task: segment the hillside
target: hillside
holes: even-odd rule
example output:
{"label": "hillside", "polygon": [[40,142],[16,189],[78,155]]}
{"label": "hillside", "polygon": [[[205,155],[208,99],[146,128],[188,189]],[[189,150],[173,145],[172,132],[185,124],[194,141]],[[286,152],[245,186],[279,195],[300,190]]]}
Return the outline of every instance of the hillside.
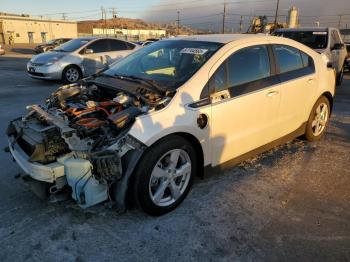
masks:
{"label": "hillside", "polygon": [[[154,23],[148,23],[140,19],[122,18],[118,18],[114,19],[107,19],[106,22],[102,19],[98,20],[94,20],[82,21],[78,22],[78,33],[83,34],[92,34],[92,28],[102,27],[113,28],[136,29],[166,29],[169,35],[175,35],[176,33],[177,27],[175,22],[170,24]],[[190,34],[201,33],[201,30],[191,28],[186,26],[180,26],[179,34]]]}

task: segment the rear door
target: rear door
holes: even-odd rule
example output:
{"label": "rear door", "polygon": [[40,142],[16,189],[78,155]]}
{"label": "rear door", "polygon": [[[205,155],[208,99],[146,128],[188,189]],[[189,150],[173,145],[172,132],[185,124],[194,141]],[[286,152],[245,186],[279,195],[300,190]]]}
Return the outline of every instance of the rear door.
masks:
{"label": "rear door", "polygon": [[135,47],[135,46],[130,43],[127,43],[127,42],[115,39],[108,39],[110,51],[108,54],[108,63],[110,63],[114,62],[127,55],[130,54]]}
{"label": "rear door", "polygon": [[[91,75],[104,68],[109,62],[109,44],[108,39],[98,39],[88,45],[82,50],[83,64],[85,75]],[[92,50],[92,53],[86,53],[86,50]]]}
{"label": "rear door", "polygon": [[298,49],[287,45],[273,45],[274,55],[276,59],[277,69],[277,73],[281,83],[281,103],[279,113],[279,128],[280,136],[286,135],[296,130],[306,122],[311,111],[315,97],[318,84],[318,78],[316,74],[314,62],[312,58],[305,53]]}
{"label": "rear door", "polygon": [[255,149],[272,141],[277,138],[278,122],[277,124],[280,99],[280,89],[277,77],[276,78],[273,62],[269,59],[271,52],[267,45],[256,45],[241,49],[230,55],[216,71],[209,81],[209,87],[212,93],[211,97],[212,109],[211,133],[212,155],[212,162],[213,166],[220,164]]}

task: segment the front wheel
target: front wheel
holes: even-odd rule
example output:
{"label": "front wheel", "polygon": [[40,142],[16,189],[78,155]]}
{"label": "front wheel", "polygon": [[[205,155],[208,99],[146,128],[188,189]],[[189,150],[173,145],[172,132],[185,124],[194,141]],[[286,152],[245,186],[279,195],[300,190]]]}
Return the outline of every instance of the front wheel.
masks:
{"label": "front wheel", "polygon": [[65,83],[73,83],[78,81],[82,76],[80,69],[76,66],[68,66],[63,70],[62,77],[62,81]]}
{"label": "front wheel", "polygon": [[316,141],[320,140],[324,133],[329,120],[330,112],[330,104],[328,99],[324,96],[321,96],[315,104],[312,110],[308,120],[305,136],[308,141]]}
{"label": "front wheel", "polygon": [[156,216],[162,215],[176,208],[184,199],[188,193],[192,184],[193,178],[197,169],[197,161],[195,151],[189,142],[183,138],[178,136],[173,136],[166,140],[160,141],[145,152],[145,156],[141,160],[136,170],[134,180],[134,194],[136,203],[148,214]]}

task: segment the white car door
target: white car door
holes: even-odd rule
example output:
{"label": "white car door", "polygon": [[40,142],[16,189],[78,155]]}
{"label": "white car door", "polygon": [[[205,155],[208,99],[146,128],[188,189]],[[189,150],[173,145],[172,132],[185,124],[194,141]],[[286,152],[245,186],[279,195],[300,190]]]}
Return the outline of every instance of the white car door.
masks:
{"label": "white car door", "polygon": [[312,106],[315,101],[315,93],[317,89],[318,82],[318,78],[316,74],[314,62],[312,58],[300,50],[290,46],[282,45],[273,45],[273,49],[276,60],[278,74],[281,84],[281,103],[279,113],[279,128],[280,136],[286,135],[295,131],[306,122],[311,111]]}
{"label": "white car door", "polygon": [[211,97],[212,108],[211,123],[212,162],[213,166],[223,163],[231,159],[253,150],[270,142],[277,138],[277,124],[280,99],[280,90],[278,80],[275,75],[274,68],[270,62],[269,57],[271,50],[267,45],[257,45],[255,46],[246,47],[235,52],[227,58],[223,64],[218,68],[209,81],[209,86],[213,93]]}

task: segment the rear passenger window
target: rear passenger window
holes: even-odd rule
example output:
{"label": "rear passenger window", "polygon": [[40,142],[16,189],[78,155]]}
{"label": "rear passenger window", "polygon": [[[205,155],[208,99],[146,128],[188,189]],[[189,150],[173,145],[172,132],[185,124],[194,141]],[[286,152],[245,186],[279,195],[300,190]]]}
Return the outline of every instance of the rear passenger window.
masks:
{"label": "rear passenger window", "polygon": [[307,67],[315,67],[313,66],[313,62],[312,58],[308,55],[301,51],[300,52],[302,59],[304,68]]}
{"label": "rear passenger window", "polygon": [[117,40],[109,40],[110,46],[110,51],[117,51],[128,50],[128,49],[125,42]]}
{"label": "rear passenger window", "polygon": [[304,68],[304,64],[299,50],[295,48],[289,46],[281,45],[274,45],[274,50],[276,57],[277,63],[279,67],[280,74],[293,71]]}

